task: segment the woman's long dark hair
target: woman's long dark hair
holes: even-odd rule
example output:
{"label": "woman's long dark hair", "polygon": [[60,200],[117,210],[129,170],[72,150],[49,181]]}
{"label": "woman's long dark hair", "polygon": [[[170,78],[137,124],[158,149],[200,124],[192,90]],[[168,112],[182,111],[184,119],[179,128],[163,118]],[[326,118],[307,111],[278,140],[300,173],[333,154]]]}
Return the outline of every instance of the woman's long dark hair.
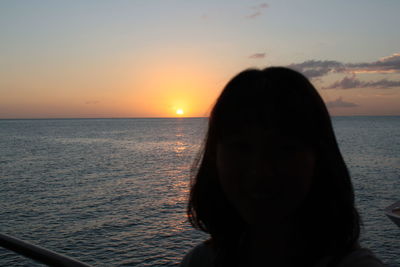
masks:
{"label": "woman's long dark hair", "polygon": [[317,91],[307,78],[293,70],[281,67],[272,67],[262,70],[251,69],[241,72],[228,83],[219,97],[210,115],[207,135],[201,153],[193,167],[189,202],[187,212],[191,223],[194,227],[210,234],[210,242],[217,254],[216,265],[232,265],[235,261],[234,256],[245,228],[245,223],[231,204],[226,199],[219,183],[216,164],[216,145],[227,136],[249,125],[268,128],[275,127],[283,133],[298,138],[313,148],[316,155],[316,172],[310,192],[298,213],[297,227],[299,237],[307,243],[299,252],[297,266],[310,266],[322,258],[328,256],[338,259],[353,249],[358,242],[360,227],[360,222],[354,201],[354,194],[350,176],[337,144],[329,114],[323,101]]}

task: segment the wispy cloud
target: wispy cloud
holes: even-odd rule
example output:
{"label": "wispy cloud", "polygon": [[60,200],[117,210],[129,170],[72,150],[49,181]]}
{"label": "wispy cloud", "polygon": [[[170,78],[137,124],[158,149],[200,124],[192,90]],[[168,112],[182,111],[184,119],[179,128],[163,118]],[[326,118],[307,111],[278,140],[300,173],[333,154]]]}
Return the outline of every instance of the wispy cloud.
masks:
{"label": "wispy cloud", "polygon": [[94,100],[90,101],[86,101],[85,104],[90,105],[94,105],[100,103],[100,101]]}
{"label": "wispy cloud", "polygon": [[270,6],[266,3],[261,3],[261,4],[254,6],[250,7],[253,9],[259,10],[260,9],[265,9],[269,7]]}
{"label": "wispy cloud", "polygon": [[302,73],[306,76],[310,78],[314,78],[319,77],[335,72],[342,72],[346,69],[343,63],[336,61],[324,60],[326,61],[314,60],[309,60],[301,63],[293,64],[288,65],[288,67],[296,70]]}
{"label": "wispy cloud", "polygon": [[357,73],[391,73],[400,72],[400,53],[396,53],[390,56],[381,58],[377,61],[369,63],[362,63],[346,64],[347,69],[350,71]]}
{"label": "wispy cloud", "polygon": [[262,12],[258,11],[256,12],[255,12],[251,14],[246,16],[247,19],[253,19],[257,17],[262,15]]}
{"label": "wispy cloud", "polygon": [[400,73],[400,53],[395,53],[393,55],[379,59],[380,60],[372,62],[352,63],[345,63],[337,61],[327,60],[323,61],[315,60],[311,60],[305,61],[301,63],[297,63],[288,65],[288,67],[292,68],[301,72],[308,77],[311,78],[321,77],[330,73]]}
{"label": "wispy cloud", "polygon": [[260,59],[265,58],[266,54],[264,53],[255,53],[251,55],[250,54],[249,58],[256,59]]}
{"label": "wispy cloud", "polygon": [[338,97],[336,100],[332,101],[330,101],[326,102],[326,106],[329,108],[348,108],[357,107],[358,105],[354,103],[345,101],[341,98],[343,97]]}
{"label": "wispy cloud", "polygon": [[387,79],[382,79],[375,81],[362,81],[358,79],[357,79],[355,75],[351,75],[353,76],[346,76],[341,80],[337,81],[326,87],[321,88],[324,89],[343,89],[364,88],[385,88],[400,87],[400,81],[389,80]]}
{"label": "wispy cloud", "polygon": [[248,19],[253,19],[262,15],[263,15],[264,11],[270,6],[266,3],[264,3],[254,6],[252,6],[251,9],[256,10],[250,14],[245,17]]}
{"label": "wispy cloud", "polygon": [[310,60],[299,63],[294,63],[287,66],[288,67],[296,70],[302,73],[310,79],[319,78],[333,73],[352,74],[346,76],[340,80],[336,81],[330,85],[322,88],[325,89],[337,89],[368,88],[385,88],[400,87],[400,81],[395,80],[383,79],[372,81],[363,81],[356,78],[355,73],[378,73],[382,74],[393,73],[400,73],[400,53],[395,53],[390,56],[382,58],[376,61],[371,62],[353,63],[346,63],[330,60]]}

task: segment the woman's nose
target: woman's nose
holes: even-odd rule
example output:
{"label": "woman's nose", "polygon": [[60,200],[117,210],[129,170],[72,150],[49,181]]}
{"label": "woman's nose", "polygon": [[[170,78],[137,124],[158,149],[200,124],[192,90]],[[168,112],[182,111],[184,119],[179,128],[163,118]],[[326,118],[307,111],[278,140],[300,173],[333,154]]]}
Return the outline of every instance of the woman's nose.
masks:
{"label": "woman's nose", "polygon": [[266,179],[274,177],[276,174],[275,168],[274,166],[274,162],[271,158],[264,154],[260,153],[254,153],[250,160],[247,172],[248,172],[249,176],[252,177],[260,179]]}

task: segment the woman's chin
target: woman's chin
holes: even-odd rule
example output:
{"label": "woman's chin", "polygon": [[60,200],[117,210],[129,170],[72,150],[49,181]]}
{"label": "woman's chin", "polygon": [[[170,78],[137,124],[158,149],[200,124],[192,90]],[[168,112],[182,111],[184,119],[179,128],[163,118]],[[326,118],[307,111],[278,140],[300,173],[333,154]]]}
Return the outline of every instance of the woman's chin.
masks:
{"label": "woman's chin", "polygon": [[250,201],[249,205],[243,205],[240,209],[239,213],[246,223],[250,226],[272,226],[281,224],[285,222],[295,211],[295,207],[286,205],[280,201],[275,201],[271,199],[262,198],[260,195],[260,199],[255,198],[253,201]]}

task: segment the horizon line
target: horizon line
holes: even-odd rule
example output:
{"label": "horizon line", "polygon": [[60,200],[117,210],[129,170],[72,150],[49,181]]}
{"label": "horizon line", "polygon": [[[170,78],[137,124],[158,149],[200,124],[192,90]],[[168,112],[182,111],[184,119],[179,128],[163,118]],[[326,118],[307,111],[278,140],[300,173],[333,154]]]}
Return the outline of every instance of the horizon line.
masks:
{"label": "horizon line", "polygon": [[[27,118],[0,118],[0,120],[49,120],[53,119],[55,120],[59,120],[66,119],[64,120],[81,119],[188,119],[205,118],[209,118],[209,116],[195,116],[191,117],[49,117]],[[399,117],[400,115],[330,115],[330,117]]]}
{"label": "horizon line", "polygon": [[0,118],[0,120],[41,120],[60,119],[178,119],[197,118],[209,118],[206,116],[199,116],[187,117],[181,116],[183,117],[48,117],[28,118],[23,118],[25,117],[19,118]]}

